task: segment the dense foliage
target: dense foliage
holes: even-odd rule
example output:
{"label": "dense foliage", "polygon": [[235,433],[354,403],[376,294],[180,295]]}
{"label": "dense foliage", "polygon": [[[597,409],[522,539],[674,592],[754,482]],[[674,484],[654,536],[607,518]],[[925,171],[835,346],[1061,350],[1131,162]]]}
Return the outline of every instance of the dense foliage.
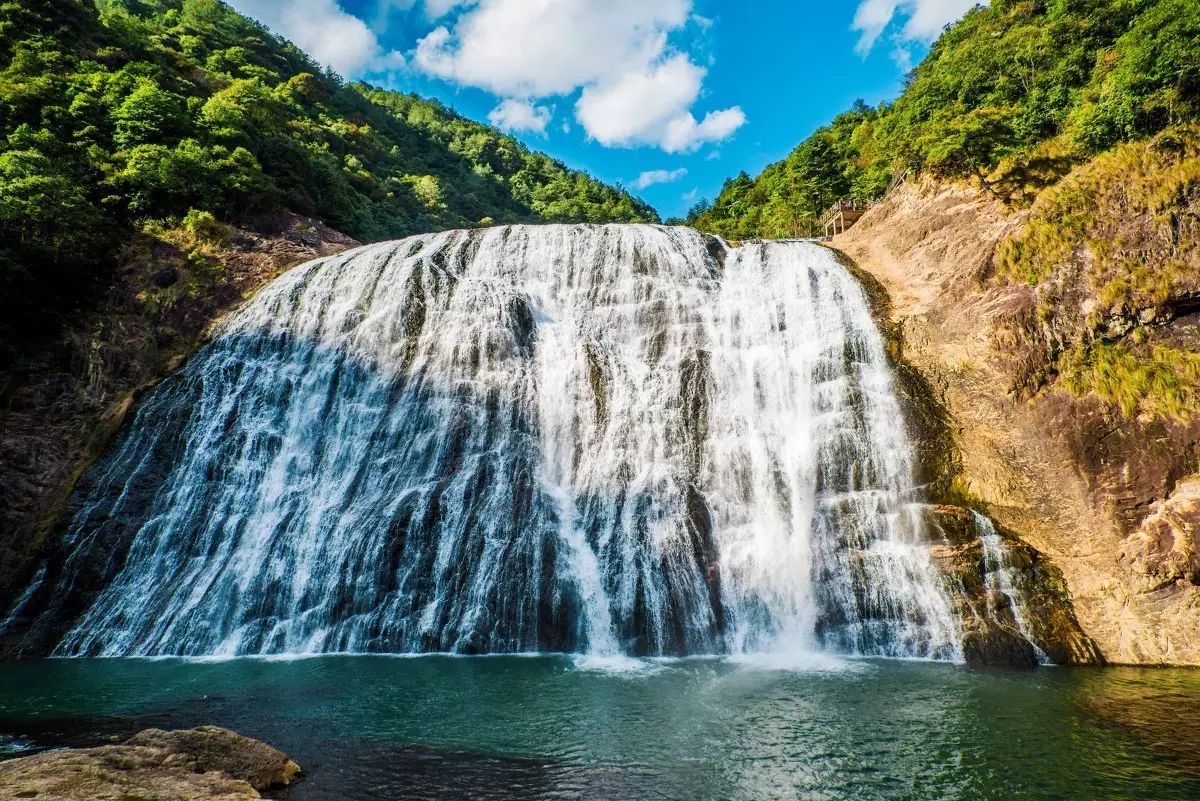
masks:
{"label": "dense foliage", "polygon": [[893,103],[874,109],[860,104],[805,140],[784,160],[770,166],[755,180],[744,174],[728,180],[713,204],[701,203],[688,215],[690,223],[733,239],[807,235],[823,209],[841,197],[869,200],[885,192],[893,176],[922,172],[949,179],[971,178],[1007,199],[1019,201],[1065,174],[1071,167],[1123,141],[1144,137],[1200,115],[1200,4],[1193,0],[993,0],[990,5],[977,7],[944,33],[909,77],[904,93]]}
{"label": "dense foliage", "polygon": [[119,249],[145,227],[206,212],[226,221],[253,223],[285,210],[313,216],[363,241],[434,229],[512,221],[657,221],[653,210],[641,202],[430,101],[361,84],[345,85],[291,45],[216,0],[0,0],[0,321],[0,341],[52,323],[92,293],[114,269]]}

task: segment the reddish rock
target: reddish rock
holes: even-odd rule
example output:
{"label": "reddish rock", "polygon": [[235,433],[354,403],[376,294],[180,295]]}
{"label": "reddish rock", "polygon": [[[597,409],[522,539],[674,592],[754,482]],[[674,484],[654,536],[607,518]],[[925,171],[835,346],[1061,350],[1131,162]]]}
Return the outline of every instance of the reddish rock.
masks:
{"label": "reddish rock", "polygon": [[1192,585],[1200,585],[1200,479],[1181,483],[1170,496],[1155,505],[1136,531],[1124,542],[1120,560],[1136,573],[1146,576],[1155,587],[1177,582],[1186,582]]}

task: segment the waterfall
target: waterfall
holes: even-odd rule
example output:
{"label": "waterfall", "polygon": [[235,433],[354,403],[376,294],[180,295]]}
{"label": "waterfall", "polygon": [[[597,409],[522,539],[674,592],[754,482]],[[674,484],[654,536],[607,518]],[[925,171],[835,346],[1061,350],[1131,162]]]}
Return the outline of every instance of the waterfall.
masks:
{"label": "waterfall", "polygon": [[501,227],[427,235],[366,247],[294,268],[225,321],[208,345],[146,397],[113,451],[86,475],[75,495],[57,593],[77,591],[83,566],[99,560],[112,568],[56,647],[59,655],[190,655],[337,652],[491,652],[558,651],[645,655],[719,654],[820,648],[853,654],[962,659],[958,623],[930,557],[920,517],[913,515],[912,451],[893,390],[884,347],[860,287],[829,250],[808,242],[751,243],[736,249],[686,228],[622,225]]}
{"label": "waterfall", "polygon": [[1054,664],[1048,655],[1035,643],[1027,624],[1022,597],[1016,586],[1015,573],[1008,551],[990,518],[977,512],[972,512],[981,547],[985,586],[988,591],[986,599],[986,608],[989,619],[1002,623],[1001,610],[995,602],[994,596],[999,595],[1004,599],[1006,608],[1020,637],[1029,644],[1038,663],[1042,665]]}

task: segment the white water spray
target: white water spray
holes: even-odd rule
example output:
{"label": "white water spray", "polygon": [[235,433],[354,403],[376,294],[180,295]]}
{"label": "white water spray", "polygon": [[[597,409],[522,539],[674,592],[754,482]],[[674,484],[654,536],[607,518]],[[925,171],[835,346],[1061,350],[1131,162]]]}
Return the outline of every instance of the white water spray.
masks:
{"label": "white water spray", "polygon": [[823,649],[860,654],[961,659],[959,626],[932,563],[919,516],[910,515],[912,457],[879,335],[860,287],[828,250],[807,242],[752,244],[732,250],[689,229],[648,226],[521,226],[429,235],[373,246],[293,269],[228,320],[208,346],[147,398],[119,445],[83,481],[66,541],[74,551],[59,580],[68,587],[85,554],[104,546],[124,556],[114,575],[57,647],[57,654],[154,655],[452,651],[469,653],[563,650],[603,655],[745,653]]}

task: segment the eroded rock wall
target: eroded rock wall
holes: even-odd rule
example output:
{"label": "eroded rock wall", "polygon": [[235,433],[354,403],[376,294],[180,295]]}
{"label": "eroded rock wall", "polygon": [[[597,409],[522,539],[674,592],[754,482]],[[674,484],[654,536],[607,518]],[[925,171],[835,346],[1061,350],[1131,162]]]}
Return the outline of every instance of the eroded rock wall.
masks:
{"label": "eroded rock wall", "polygon": [[[954,465],[952,491],[982,501],[993,518],[1040,554],[1061,576],[1082,627],[1108,662],[1200,664],[1200,588],[1196,582],[1196,530],[1200,509],[1192,480],[1200,451],[1200,422],[1147,413],[1131,414],[1093,394],[1069,394],[1052,382],[1031,392],[1021,382],[1045,355],[1031,346],[1030,323],[1048,314],[1032,286],[996,279],[997,246],[1023,229],[1028,215],[970,187],[926,184],[900,186],[832,244],[883,285],[890,301],[887,314],[902,343],[904,360],[919,372],[948,411],[959,463]],[[1158,327],[1157,336],[1184,336],[1187,319],[1181,317]],[[1076,284],[1064,304],[1089,302],[1087,287]]]}

